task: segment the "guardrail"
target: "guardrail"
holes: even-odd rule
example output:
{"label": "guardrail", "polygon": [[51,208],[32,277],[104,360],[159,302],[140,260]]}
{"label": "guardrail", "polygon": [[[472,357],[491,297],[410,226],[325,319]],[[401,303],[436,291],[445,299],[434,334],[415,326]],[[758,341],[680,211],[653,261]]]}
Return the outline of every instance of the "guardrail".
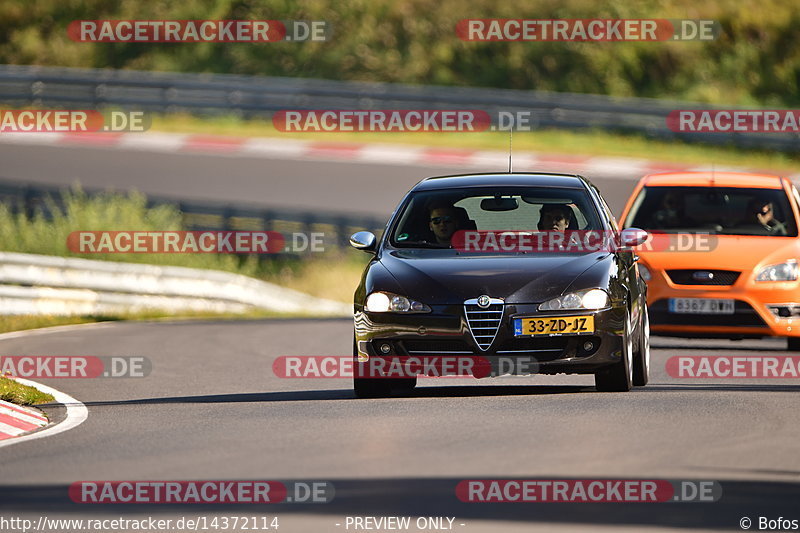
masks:
{"label": "guardrail", "polygon": [[0,101],[8,105],[99,109],[111,107],[167,113],[186,112],[205,114],[237,114],[248,118],[267,117],[280,109],[404,109],[415,108],[456,109],[481,109],[491,113],[499,111],[530,111],[532,124],[538,128],[582,129],[591,128],[637,133],[655,138],[790,151],[800,148],[800,136],[795,134],[721,133],[675,133],[666,126],[666,118],[670,111],[677,109],[707,109],[707,104],[639,98],[617,98],[597,95],[499,89],[429,86],[290,78],[205,74],[167,73],[122,70],[80,69],[30,66],[0,65]]}
{"label": "guardrail", "polygon": [[[183,215],[184,226],[187,230],[262,231],[276,231],[284,234],[301,233],[323,233],[322,244],[325,248],[347,246],[350,234],[366,229],[380,235],[387,221],[375,217],[320,211],[313,212],[283,208],[271,208],[198,201],[184,201],[148,196],[148,206],[175,205]],[[66,188],[10,182],[0,179],[0,203],[6,204],[14,213],[24,213],[31,218],[37,212],[49,216],[52,207],[63,207],[62,193]],[[84,188],[85,193],[91,195],[100,192]]]}
{"label": "guardrail", "polygon": [[180,267],[148,265],[4,252],[0,252],[0,315],[111,315],[153,311],[186,312],[240,313],[252,310],[261,310],[322,316],[351,316],[351,306],[339,302],[318,298],[245,276],[226,272]]}

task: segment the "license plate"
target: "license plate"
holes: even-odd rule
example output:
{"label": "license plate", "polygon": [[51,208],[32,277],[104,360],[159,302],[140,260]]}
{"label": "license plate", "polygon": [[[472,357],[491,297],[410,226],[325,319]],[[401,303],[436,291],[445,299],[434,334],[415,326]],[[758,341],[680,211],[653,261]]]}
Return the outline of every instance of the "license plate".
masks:
{"label": "license plate", "polygon": [[594,333],[594,316],[589,315],[587,316],[553,317],[541,318],[520,318],[514,320],[514,328],[516,336],[536,336],[559,335],[570,335]]}
{"label": "license plate", "polygon": [[669,301],[669,312],[677,314],[734,314],[734,300],[728,299],[679,298],[671,298]]}

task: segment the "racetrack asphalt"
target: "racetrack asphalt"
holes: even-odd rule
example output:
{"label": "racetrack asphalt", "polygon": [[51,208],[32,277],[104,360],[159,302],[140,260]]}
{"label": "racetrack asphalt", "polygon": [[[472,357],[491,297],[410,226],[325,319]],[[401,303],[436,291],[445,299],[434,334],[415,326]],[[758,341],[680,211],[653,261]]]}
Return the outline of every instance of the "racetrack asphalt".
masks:
{"label": "racetrack asphalt", "polygon": [[[0,181],[68,186],[78,182],[87,189],[139,190],[145,194],[179,199],[252,204],[257,206],[342,211],[388,217],[406,191],[423,178],[436,175],[458,174],[477,170],[458,167],[379,164],[336,160],[318,160],[268,159],[238,155],[234,156],[212,153],[150,153],[116,147],[110,148],[87,145],[65,146],[0,144]],[[639,175],[603,172],[586,174],[603,192],[611,208],[619,214]],[[541,171],[554,169],[544,167],[532,169],[516,167],[515,171]],[[482,170],[504,172],[504,168]]]}
{"label": "racetrack asphalt", "polygon": [[[596,393],[590,376],[548,376],[481,380],[423,380],[416,392],[380,400],[355,400],[348,379],[281,379],[272,372],[274,358],[284,355],[349,355],[353,322],[345,319],[114,323],[0,339],[0,353],[7,355],[49,355],[141,356],[149,358],[153,370],[147,378],[39,380],[86,403],[90,418],[66,433],[0,449],[0,517],[74,518],[278,515],[282,531],[345,531],[345,516],[453,516],[458,531],[571,531],[631,529],[738,530],[741,517],[799,518],[800,485],[798,380],[680,380],[665,373],[665,360],[674,355],[785,355],[785,340],[718,341],[653,337],[652,384],[628,393]],[[200,197],[337,209],[359,204],[366,213],[387,215],[405,190],[423,176],[447,173],[447,169],[304,161],[252,161],[245,158],[130,153],[86,148],[0,147],[3,178],[66,184],[80,176],[84,186],[135,188],[153,194]],[[220,505],[92,505],[72,503],[66,492],[71,483],[83,480],[320,480],[333,482],[337,496],[328,504]],[[453,490],[461,479],[713,479],[722,485],[722,498],[714,503],[461,503]],[[617,214],[634,183],[631,177],[595,179]]]}

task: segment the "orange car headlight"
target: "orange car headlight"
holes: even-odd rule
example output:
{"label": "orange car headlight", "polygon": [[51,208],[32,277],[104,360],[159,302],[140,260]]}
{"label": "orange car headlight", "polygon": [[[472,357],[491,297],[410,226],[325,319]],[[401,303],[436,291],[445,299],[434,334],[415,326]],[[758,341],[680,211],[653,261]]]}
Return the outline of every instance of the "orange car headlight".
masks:
{"label": "orange car headlight", "polygon": [[756,282],[792,281],[798,280],[798,263],[794,260],[790,260],[783,263],[766,266],[759,271],[756,277]]}

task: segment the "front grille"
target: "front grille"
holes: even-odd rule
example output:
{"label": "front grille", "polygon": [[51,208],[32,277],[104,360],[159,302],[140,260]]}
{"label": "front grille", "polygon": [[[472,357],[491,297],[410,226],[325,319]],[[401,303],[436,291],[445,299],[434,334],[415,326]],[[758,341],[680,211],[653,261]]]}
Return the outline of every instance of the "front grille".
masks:
{"label": "front grille", "polygon": [[[687,269],[666,270],[666,272],[672,282],[679,285],[702,285],[729,286],[734,284],[741,273],[737,271],[719,270]],[[696,272],[709,272],[714,276],[710,279],[696,280],[693,276]]]}
{"label": "front grille", "polygon": [[472,348],[465,342],[460,340],[406,340],[402,342],[406,352],[410,355],[464,354],[466,355],[474,353]]}
{"label": "front grille", "polygon": [[753,308],[747,303],[743,301],[735,301],[733,314],[686,314],[670,313],[667,298],[655,302],[649,306],[649,316],[651,325],[676,325],[699,326],[724,326],[747,327],[768,327]]}
{"label": "front grille", "polygon": [[527,351],[552,350],[563,350],[566,346],[569,337],[563,336],[544,337],[530,336],[521,336],[505,340],[498,348],[498,352],[501,350]]}
{"label": "front grille", "polygon": [[564,337],[517,337],[508,339],[500,344],[496,351],[497,355],[528,355],[535,356],[538,361],[548,361],[562,358],[567,347],[572,338]]}
{"label": "front grille", "polygon": [[481,308],[477,304],[469,303],[465,303],[464,307],[468,325],[477,345],[484,351],[490,347],[496,335],[502,319],[503,314],[504,304],[494,300],[492,304],[485,308]]}

